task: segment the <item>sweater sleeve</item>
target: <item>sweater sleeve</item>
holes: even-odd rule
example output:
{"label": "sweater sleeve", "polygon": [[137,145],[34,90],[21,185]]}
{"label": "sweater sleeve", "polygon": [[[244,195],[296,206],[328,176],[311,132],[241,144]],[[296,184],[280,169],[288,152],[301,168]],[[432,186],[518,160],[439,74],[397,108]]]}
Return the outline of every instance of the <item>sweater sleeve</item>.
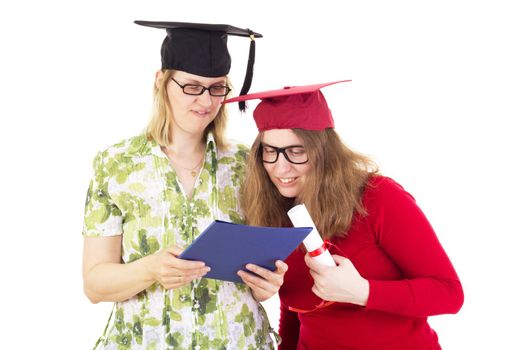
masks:
{"label": "sweater sleeve", "polygon": [[381,248],[400,270],[405,278],[398,280],[369,280],[370,290],[367,308],[412,317],[425,317],[434,315],[458,312],[463,303],[463,290],[456,272],[430,224],[412,196],[393,180],[385,178],[373,191],[375,205],[371,208],[376,218],[373,223],[377,241]]}
{"label": "sweater sleeve", "polygon": [[279,325],[279,334],[282,339],[282,343],[278,346],[278,350],[296,350],[298,342],[299,337],[300,323],[297,313],[288,310],[287,306],[282,303],[280,309],[281,309]]}

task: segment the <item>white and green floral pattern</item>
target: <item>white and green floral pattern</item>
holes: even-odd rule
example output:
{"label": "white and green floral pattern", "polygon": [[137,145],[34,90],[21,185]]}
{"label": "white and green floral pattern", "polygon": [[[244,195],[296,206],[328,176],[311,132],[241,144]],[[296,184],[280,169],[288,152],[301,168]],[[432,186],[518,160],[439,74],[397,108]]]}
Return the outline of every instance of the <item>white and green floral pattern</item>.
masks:
{"label": "white and green floral pattern", "polygon": [[[213,219],[242,223],[242,219],[237,201],[238,189],[245,170],[245,158],[248,151],[244,145],[233,145],[225,152],[218,151],[212,136],[208,136],[204,166],[196,182],[192,198],[187,198],[166,156],[157,144],[141,135],[121,142],[98,154],[94,161],[94,175],[89,187],[86,203],[83,235],[88,236],[111,236],[123,234],[122,245],[122,259],[125,264],[175,244],[183,248],[188,246]],[[155,284],[125,302],[117,302],[106,332],[99,341],[97,349],[129,349],[273,349],[270,326],[263,307],[254,300],[247,285],[202,278],[185,287],[169,290]]]}

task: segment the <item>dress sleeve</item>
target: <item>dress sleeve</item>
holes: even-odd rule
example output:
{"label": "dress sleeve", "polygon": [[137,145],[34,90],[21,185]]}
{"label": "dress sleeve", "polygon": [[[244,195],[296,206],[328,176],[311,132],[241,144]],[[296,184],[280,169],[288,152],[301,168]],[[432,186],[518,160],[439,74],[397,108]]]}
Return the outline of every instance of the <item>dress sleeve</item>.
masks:
{"label": "dress sleeve", "polygon": [[85,205],[83,232],[83,236],[113,236],[122,234],[122,215],[121,211],[113,201],[109,193],[108,186],[109,175],[104,163],[103,151],[95,157],[93,164],[93,175],[88,188]]}
{"label": "dress sleeve", "polygon": [[377,218],[373,223],[377,241],[382,249],[403,273],[405,279],[397,280],[369,280],[370,286],[370,293],[367,308],[412,317],[425,317],[434,315],[458,312],[462,305],[464,297],[462,287],[456,272],[430,224],[412,196],[408,193],[398,184],[390,179],[386,179],[375,189],[376,205],[373,209]]}
{"label": "dress sleeve", "polygon": [[300,323],[297,313],[288,310],[287,306],[281,303],[280,309],[281,309],[279,325],[279,334],[282,339],[282,343],[278,346],[278,350],[296,350],[298,342],[299,337]]}

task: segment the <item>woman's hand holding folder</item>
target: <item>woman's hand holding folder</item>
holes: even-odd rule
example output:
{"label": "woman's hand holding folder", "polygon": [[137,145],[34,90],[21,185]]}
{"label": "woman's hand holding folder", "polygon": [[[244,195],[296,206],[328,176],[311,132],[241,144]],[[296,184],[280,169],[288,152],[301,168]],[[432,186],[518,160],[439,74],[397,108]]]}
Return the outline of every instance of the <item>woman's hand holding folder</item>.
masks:
{"label": "woman's hand holding folder", "polygon": [[288,269],[288,265],[281,260],[277,260],[275,263],[276,268],[275,272],[253,264],[247,264],[245,268],[253,273],[240,270],[237,273],[244,283],[250,287],[253,297],[260,302],[264,301],[276,294],[283,283],[284,279],[284,275]]}
{"label": "woman's hand holding folder", "polygon": [[143,258],[147,260],[146,267],[150,273],[151,277],[165,288],[170,289],[181,287],[190,283],[192,280],[203,277],[210,271],[210,267],[206,266],[204,262],[200,261],[191,261],[178,258],[178,255],[184,250],[177,246],[175,246],[161,250],[156,253]]}

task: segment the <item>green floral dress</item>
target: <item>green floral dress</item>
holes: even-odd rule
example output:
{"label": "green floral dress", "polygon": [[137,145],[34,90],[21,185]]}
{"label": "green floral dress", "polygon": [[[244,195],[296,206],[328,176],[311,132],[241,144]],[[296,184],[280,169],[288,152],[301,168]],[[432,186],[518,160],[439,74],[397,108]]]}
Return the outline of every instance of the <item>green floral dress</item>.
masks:
{"label": "green floral dress", "polygon": [[[94,174],[87,193],[83,234],[87,236],[112,236],[122,234],[122,261],[128,263],[175,244],[185,249],[214,219],[239,223],[243,221],[237,201],[238,189],[244,173],[247,148],[241,145],[231,145],[225,153],[218,150],[212,136],[208,136],[204,166],[195,184],[193,197],[187,198],[168,159],[156,142],[148,140],[142,135],[121,142],[98,154],[94,161]],[[201,278],[184,287],[168,290],[156,283],[128,300],[115,303],[115,308],[104,335],[99,340],[96,349],[145,349],[149,350],[168,349],[273,349],[272,332],[266,315],[262,306],[254,300],[248,287],[243,284]]]}

